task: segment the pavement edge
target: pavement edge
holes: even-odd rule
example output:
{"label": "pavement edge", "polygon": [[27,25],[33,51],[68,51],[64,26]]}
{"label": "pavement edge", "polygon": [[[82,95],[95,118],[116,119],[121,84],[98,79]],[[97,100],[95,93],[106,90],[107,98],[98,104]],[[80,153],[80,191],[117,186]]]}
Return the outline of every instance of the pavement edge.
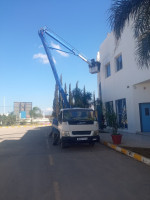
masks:
{"label": "pavement edge", "polygon": [[20,128],[25,127],[40,127],[51,126],[51,124],[46,124],[44,125],[40,124],[42,125],[38,124],[40,125],[25,125],[11,126],[0,126],[0,128],[3,128],[1,129],[6,128],[19,128],[22,127]]}
{"label": "pavement edge", "polygon": [[150,165],[150,159],[140,155],[141,154],[138,154],[124,148],[122,148],[116,145],[109,143],[105,141],[102,141],[101,139],[101,143],[104,144],[104,145],[109,147],[121,153],[133,158],[138,161],[142,162],[148,165],[149,167]]}

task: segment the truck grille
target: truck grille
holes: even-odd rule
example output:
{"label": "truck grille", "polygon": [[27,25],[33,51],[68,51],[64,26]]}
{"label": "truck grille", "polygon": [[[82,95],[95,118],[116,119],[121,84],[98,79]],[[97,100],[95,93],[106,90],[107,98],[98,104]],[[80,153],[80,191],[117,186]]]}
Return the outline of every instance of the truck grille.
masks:
{"label": "truck grille", "polygon": [[75,135],[90,135],[91,133],[91,131],[72,131],[72,134]]}

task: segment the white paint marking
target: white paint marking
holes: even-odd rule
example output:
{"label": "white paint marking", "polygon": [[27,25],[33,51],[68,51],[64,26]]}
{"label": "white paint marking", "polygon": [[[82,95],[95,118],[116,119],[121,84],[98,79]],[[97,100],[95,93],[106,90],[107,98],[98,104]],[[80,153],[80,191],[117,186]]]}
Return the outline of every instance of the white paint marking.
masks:
{"label": "white paint marking", "polygon": [[55,181],[53,184],[55,197],[55,200],[61,200],[60,195],[60,191],[58,182]]}
{"label": "white paint marking", "polygon": [[52,155],[49,155],[49,160],[50,166],[53,166],[54,165],[54,161]]}

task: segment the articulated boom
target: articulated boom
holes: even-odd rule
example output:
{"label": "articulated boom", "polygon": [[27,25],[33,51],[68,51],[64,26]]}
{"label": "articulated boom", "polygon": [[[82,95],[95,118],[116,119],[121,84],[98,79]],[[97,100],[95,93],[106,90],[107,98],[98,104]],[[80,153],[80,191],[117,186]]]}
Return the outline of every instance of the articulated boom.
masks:
{"label": "articulated boom", "polygon": [[58,51],[62,51],[63,50],[53,48],[51,47],[47,44],[45,34],[47,35],[56,41],[68,50],[70,52],[67,52],[79,57],[80,58],[84,61],[89,65],[89,70],[91,74],[99,72],[100,68],[100,62],[96,61],[93,58],[90,62],[85,56],[82,55],[70,45],[57,35],[54,33],[47,30],[47,28],[41,28],[39,31],[39,35],[41,39],[49,61],[55,78],[57,84],[59,88],[59,90],[61,94],[64,101],[64,107],[69,108],[70,106],[67,100],[67,96],[64,91],[61,85],[60,79],[59,79],[54,62],[51,54],[50,49],[54,49]]}
{"label": "articulated boom", "polygon": [[58,76],[54,62],[51,54],[50,49],[48,46],[47,42],[46,41],[45,34],[47,33],[45,29],[40,29],[39,31],[39,35],[41,39],[45,50],[50,64],[55,78],[56,84],[58,85],[60,93],[61,93],[64,103],[64,107],[69,108],[70,108],[69,102],[67,100],[67,96],[62,87],[61,84],[60,80]]}

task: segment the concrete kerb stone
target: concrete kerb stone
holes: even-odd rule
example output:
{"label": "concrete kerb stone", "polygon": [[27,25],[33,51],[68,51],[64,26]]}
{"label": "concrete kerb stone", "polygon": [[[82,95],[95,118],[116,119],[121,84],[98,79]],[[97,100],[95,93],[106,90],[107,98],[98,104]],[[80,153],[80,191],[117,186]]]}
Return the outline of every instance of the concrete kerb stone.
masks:
{"label": "concrete kerb stone", "polygon": [[25,127],[40,127],[51,126],[51,124],[47,124],[49,125],[25,125],[11,126],[0,126],[0,128],[19,128],[22,127],[20,128]]}
{"label": "concrete kerb stone", "polygon": [[128,156],[133,158],[138,161],[142,162],[150,166],[150,159],[143,156],[139,154],[133,152],[124,148],[122,148],[116,145],[109,143],[105,141],[101,140],[101,143],[115,150]]}

